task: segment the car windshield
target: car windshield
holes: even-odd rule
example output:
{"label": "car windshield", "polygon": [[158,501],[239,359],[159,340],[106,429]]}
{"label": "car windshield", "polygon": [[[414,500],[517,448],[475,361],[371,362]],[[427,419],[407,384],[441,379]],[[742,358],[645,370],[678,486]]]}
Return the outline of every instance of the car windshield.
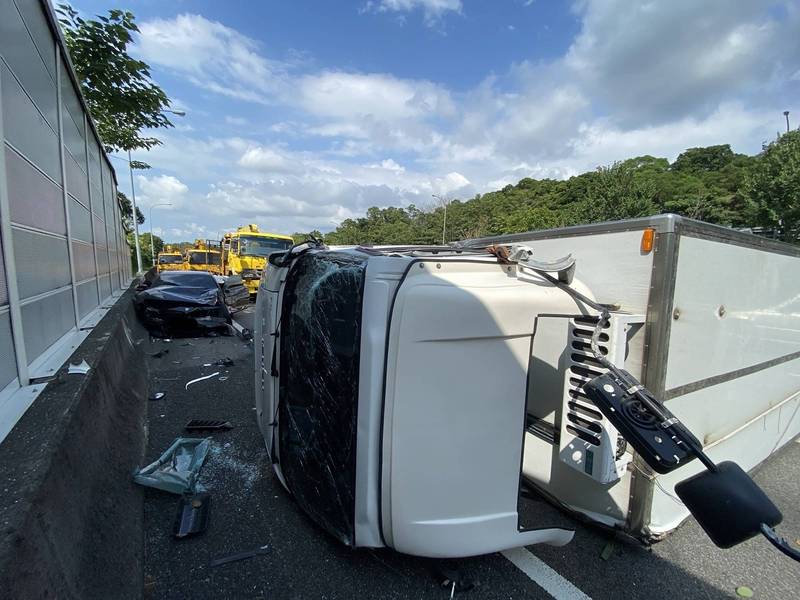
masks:
{"label": "car windshield", "polygon": [[162,286],[175,286],[194,287],[208,289],[217,289],[217,283],[213,276],[205,272],[193,271],[167,271],[160,274],[154,281],[151,287],[156,288]]}
{"label": "car windshield", "polygon": [[266,257],[275,252],[279,252],[287,250],[292,246],[293,241],[276,238],[249,236],[240,236],[240,254],[245,255]]}
{"label": "car windshield", "polygon": [[182,261],[182,256],[178,254],[176,255],[163,255],[158,257],[159,264],[180,264]]}
{"label": "car windshield", "polygon": [[189,258],[188,260],[189,264],[197,265],[204,264],[220,264],[220,256],[218,252],[202,251],[193,251],[189,253]]}

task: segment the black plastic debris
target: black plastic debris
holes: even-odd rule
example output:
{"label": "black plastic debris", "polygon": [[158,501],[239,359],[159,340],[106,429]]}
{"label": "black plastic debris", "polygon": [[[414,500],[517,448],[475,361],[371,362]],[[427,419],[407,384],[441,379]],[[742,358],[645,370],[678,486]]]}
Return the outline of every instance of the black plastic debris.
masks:
{"label": "black plastic debris", "polygon": [[234,365],[234,361],[230,358],[229,357],[225,357],[225,358],[217,360],[213,364],[217,366],[222,366],[229,367]]}
{"label": "black plastic debris", "polygon": [[208,524],[211,501],[211,496],[207,493],[200,493],[191,495],[183,495],[179,501],[173,531],[175,538],[184,538],[204,532],[207,528]]}
{"label": "black plastic debris", "polygon": [[459,567],[449,564],[438,566],[435,570],[435,574],[441,586],[449,591],[451,597],[456,593],[463,593],[474,589],[475,584]]}
{"label": "black plastic debris", "polygon": [[153,401],[157,401],[162,399],[166,396],[165,392],[155,392],[149,396],[148,400]]}
{"label": "black plastic debris", "polygon": [[234,427],[229,421],[215,420],[208,420],[192,419],[186,424],[185,429],[189,431],[216,430],[228,430]]}
{"label": "black plastic debris", "polygon": [[268,554],[268,546],[264,545],[256,549],[230,555],[212,560],[210,564],[211,567],[215,567],[255,557],[256,556]]}
{"label": "black plastic debris", "polygon": [[147,289],[138,292],[133,298],[138,317],[153,335],[167,338],[169,334],[198,334],[215,335],[220,331],[227,332],[231,319],[222,291],[213,276],[209,273],[193,271],[167,271],[160,274]]}

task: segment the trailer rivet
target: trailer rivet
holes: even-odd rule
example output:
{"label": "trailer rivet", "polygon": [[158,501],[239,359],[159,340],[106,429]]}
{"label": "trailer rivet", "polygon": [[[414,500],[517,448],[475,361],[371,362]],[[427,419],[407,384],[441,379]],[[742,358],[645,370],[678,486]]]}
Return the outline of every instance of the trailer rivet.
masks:
{"label": "trailer rivet", "polygon": [[672,316],[674,320],[678,320],[680,317],[680,310],[677,308],[676,307],[673,311]]}
{"label": "trailer rivet", "polygon": [[422,269],[424,269],[424,263],[420,263],[419,266]]}
{"label": "trailer rivet", "polygon": [[441,264],[439,263],[437,263],[436,266],[437,269],[440,269],[441,268]]}
{"label": "trailer rivet", "polygon": [[719,318],[724,318],[724,317],[726,313],[726,309],[724,305],[720,305],[720,306],[717,311],[717,314]]}

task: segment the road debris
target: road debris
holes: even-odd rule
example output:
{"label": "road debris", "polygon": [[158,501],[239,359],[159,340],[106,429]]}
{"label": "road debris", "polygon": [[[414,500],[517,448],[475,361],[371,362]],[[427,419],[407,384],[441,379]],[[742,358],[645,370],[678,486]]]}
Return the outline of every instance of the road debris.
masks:
{"label": "road debris", "polygon": [[201,533],[207,529],[211,502],[211,498],[210,494],[204,492],[198,494],[182,496],[179,501],[173,531],[174,536],[180,539]]}
{"label": "road debris", "polygon": [[186,424],[185,429],[188,431],[213,430],[228,430],[234,427],[229,421],[215,420],[208,420],[192,419]]}
{"label": "road debris", "polygon": [[67,373],[70,374],[84,374],[88,373],[91,367],[84,359],[80,364],[70,364]]}
{"label": "road debris", "polygon": [[165,355],[169,353],[169,349],[163,349],[151,355],[149,355],[153,358],[161,358]]}
{"label": "road debris", "polygon": [[156,392],[149,396],[148,400],[152,401],[156,401],[160,400],[166,396],[165,392]]}
{"label": "road debris", "polygon": [[197,492],[197,480],[211,444],[211,438],[177,438],[169,448],[154,462],[134,473],[134,482],[144,486],[150,487],[177,494],[192,493]]}
{"label": "road debris", "polygon": [[197,378],[190,381],[185,384],[185,389],[188,390],[188,387],[193,384],[198,382],[212,378],[217,376],[220,375],[220,372],[216,372],[209,375]]}
{"label": "road debris", "polygon": [[234,554],[212,560],[210,564],[211,567],[215,567],[255,557],[256,556],[268,554],[268,546],[264,545],[256,549],[249,551]]}

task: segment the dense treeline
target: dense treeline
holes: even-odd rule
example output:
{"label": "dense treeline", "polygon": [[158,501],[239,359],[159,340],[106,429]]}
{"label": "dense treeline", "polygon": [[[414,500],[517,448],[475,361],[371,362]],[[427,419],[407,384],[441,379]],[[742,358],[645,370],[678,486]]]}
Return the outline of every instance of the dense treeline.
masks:
{"label": "dense treeline", "polygon": [[[782,238],[796,242],[800,221],[800,131],[791,131],[765,147],[758,156],[735,154],[728,145],[687,149],[674,162],[651,156],[637,157],[563,180],[525,178],[514,185],[464,201],[455,198],[447,206],[446,241],[672,212],[712,223],[739,228],[760,226],[772,229]],[[346,220],[335,230],[323,236],[328,244],[426,244],[442,242],[444,211],[442,206],[424,209],[412,205],[407,207],[370,208],[365,217]]]}

